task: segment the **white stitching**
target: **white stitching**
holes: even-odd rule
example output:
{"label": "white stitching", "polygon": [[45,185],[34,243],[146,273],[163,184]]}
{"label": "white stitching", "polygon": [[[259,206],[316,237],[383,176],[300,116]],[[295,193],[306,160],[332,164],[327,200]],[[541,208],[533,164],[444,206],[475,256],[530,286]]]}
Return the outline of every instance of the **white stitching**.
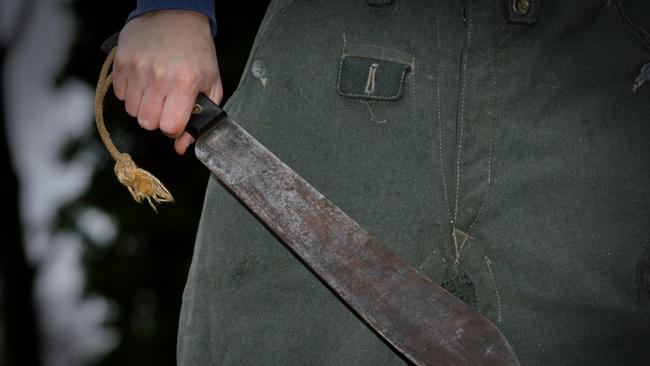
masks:
{"label": "white stitching", "polygon": [[[438,55],[438,69],[436,87],[436,105],[438,129],[438,139],[439,153],[440,171],[442,178],[442,182],[444,199],[447,210],[447,215],[450,220],[449,224],[452,225],[452,215],[449,200],[447,178],[445,172],[444,152],[443,143],[441,100],[441,87],[444,64],[444,59],[442,56],[442,49],[440,37],[440,25],[438,13],[436,11],[436,43]],[[422,269],[427,262],[431,260],[436,251],[434,249],[417,268]]]}
{"label": "white stitching", "polygon": [[459,112],[459,124],[458,128],[459,130],[457,152],[456,182],[455,195],[454,216],[451,223],[455,222],[458,216],[458,207],[460,187],[461,169],[463,134],[465,103],[465,89],[467,77],[467,65],[469,57],[469,52],[471,43],[472,27],[472,21],[471,12],[467,11],[468,26],[467,31],[467,42],[464,53],[463,60],[462,71],[461,98]]}
{"label": "white stitching", "polygon": [[361,103],[366,105],[369,111],[371,118],[371,122],[376,122],[374,123],[382,124],[386,122],[386,120],[385,119],[381,120],[377,120],[372,109],[370,105],[371,102],[369,101],[360,100]]}
{"label": "white stitching", "polygon": [[380,64],[376,63],[372,63],[369,69],[368,74],[366,85],[364,91],[365,94],[370,94],[374,92],[376,87],[376,72]]}
{"label": "white stitching", "polygon": [[[454,262],[456,265],[459,264],[462,251],[466,243],[471,239],[474,239],[469,234],[455,227],[453,227],[452,235],[454,246],[455,254],[455,258]],[[459,247],[459,244],[458,246],[457,233],[458,233],[459,233],[463,235],[463,239]]]}
{"label": "white stitching", "polygon": [[445,203],[446,205],[449,219],[452,220],[452,213],[449,201],[447,180],[445,172],[444,151],[443,147],[442,128],[441,94],[442,73],[444,61],[442,54],[439,25],[439,18],[437,15],[436,18],[437,46],[439,55],[438,70],[438,74],[436,91],[437,116],[439,139],[438,137],[439,147],[440,166],[443,186]]}
{"label": "white stitching", "polygon": [[494,152],[494,143],[497,131],[500,129],[497,120],[497,114],[498,110],[497,101],[497,85],[496,66],[498,63],[498,58],[497,53],[498,47],[495,45],[493,57],[495,68],[492,69],[492,93],[493,97],[492,104],[493,111],[492,118],[492,122],[497,126],[494,126],[490,137],[488,156],[488,162],[487,187],[482,201],[478,211],[470,225],[467,227],[468,233],[477,222],[485,209],[490,191],[492,181],[491,176],[492,164]]}
{"label": "white stitching", "polygon": [[484,258],[486,264],[489,272],[492,284],[494,288],[495,293],[497,300],[497,323],[501,323],[502,318],[501,303],[501,299],[496,282],[494,274],[491,267],[491,261],[487,255]]}

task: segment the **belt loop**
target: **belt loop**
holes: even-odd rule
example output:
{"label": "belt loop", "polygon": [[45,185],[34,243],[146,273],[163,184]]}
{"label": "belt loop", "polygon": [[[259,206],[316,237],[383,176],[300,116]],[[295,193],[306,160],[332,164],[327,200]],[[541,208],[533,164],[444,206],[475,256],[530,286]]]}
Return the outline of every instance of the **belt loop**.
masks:
{"label": "belt loop", "polygon": [[506,20],[510,23],[517,24],[532,25],[536,23],[538,19],[541,0],[503,0],[505,13],[506,13]]}

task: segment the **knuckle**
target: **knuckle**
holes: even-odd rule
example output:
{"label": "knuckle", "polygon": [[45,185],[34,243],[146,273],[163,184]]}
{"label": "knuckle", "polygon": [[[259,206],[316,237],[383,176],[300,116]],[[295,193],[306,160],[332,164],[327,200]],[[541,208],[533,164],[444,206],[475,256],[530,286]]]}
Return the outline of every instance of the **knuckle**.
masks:
{"label": "knuckle", "polygon": [[175,80],[175,84],[178,89],[184,92],[191,92],[198,89],[198,86],[201,78],[199,73],[193,69],[184,69],[179,71],[176,75]]}
{"label": "knuckle", "polygon": [[169,74],[169,68],[164,63],[160,62],[154,62],[151,66],[151,71],[153,78],[153,80],[157,82],[161,82],[167,79]]}
{"label": "knuckle", "polygon": [[142,72],[143,68],[146,64],[147,60],[144,56],[136,54],[131,54],[121,57],[123,58],[118,59],[117,54],[113,64],[120,70],[124,72],[129,75],[139,75],[140,72]]}
{"label": "knuckle", "polygon": [[133,62],[133,67],[136,72],[140,74],[143,74],[147,72],[150,66],[150,62],[147,58],[142,56],[137,56],[139,57],[134,57]]}
{"label": "knuckle", "polygon": [[117,52],[113,61],[113,66],[115,71],[120,71],[129,66],[129,58],[125,54],[118,52],[118,54]]}
{"label": "knuckle", "polygon": [[165,123],[160,125],[160,130],[167,136],[177,138],[181,134],[183,130],[181,125],[179,123],[175,122],[173,123]]}
{"label": "knuckle", "polygon": [[140,59],[140,57],[136,55],[130,54],[132,55],[125,56],[121,63],[118,63],[119,66],[126,70],[130,71],[135,70],[136,67]]}
{"label": "knuckle", "polygon": [[189,116],[184,116],[184,110],[181,106],[175,105],[174,108],[166,110],[160,119],[159,127],[162,132],[166,135],[170,137],[176,137],[182,134],[186,123]]}

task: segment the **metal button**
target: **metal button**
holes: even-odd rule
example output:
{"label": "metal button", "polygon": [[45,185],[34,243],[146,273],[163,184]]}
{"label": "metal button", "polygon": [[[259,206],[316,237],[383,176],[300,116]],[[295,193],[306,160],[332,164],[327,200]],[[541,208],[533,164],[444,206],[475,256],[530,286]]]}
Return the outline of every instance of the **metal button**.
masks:
{"label": "metal button", "polygon": [[256,79],[261,79],[265,77],[265,69],[263,61],[259,60],[255,60],[252,64],[251,67],[251,71],[253,75]]}
{"label": "metal button", "polygon": [[519,16],[524,16],[528,14],[529,13],[531,8],[529,0],[514,0],[513,3],[513,8],[517,14],[521,15]]}
{"label": "metal button", "polygon": [[263,86],[266,86],[267,82],[266,71],[263,61],[259,60],[256,60],[252,63],[251,68],[251,72],[254,78],[259,79]]}

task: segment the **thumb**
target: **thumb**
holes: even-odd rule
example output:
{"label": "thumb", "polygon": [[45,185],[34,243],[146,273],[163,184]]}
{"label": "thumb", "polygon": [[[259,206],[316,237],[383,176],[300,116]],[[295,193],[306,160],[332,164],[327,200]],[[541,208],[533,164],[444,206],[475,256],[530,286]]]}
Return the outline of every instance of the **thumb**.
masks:
{"label": "thumb", "polygon": [[[191,144],[195,142],[195,140],[188,132],[184,132],[180,137],[175,140],[175,151],[180,155],[184,155],[187,150]],[[223,98],[223,90],[220,78],[216,83],[205,93],[208,98],[216,104],[220,104]]]}
{"label": "thumb", "polygon": [[175,145],[174,143],[175,151],[180,155],[184,155],[190,145],[195,142],[195,140],[188,132],[184,132],[180,137],[175,140]]}
{"label": "thumb", "polygon": [[220,105],[221,102],[223,98],[223,89],[222,85],[221,80],[219,77],[216,81],[205,93],[209,99],[213,101],[216,104]]}

